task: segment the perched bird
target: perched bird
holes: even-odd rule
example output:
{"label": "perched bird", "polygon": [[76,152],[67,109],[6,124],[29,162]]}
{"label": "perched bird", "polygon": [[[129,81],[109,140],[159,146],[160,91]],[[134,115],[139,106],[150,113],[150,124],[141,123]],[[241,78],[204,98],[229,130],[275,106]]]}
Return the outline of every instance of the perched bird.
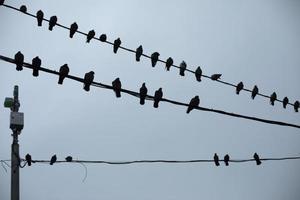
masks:
{"label": "perched bird", "polygon": [[156,92],[155,90],[154,101],[154,106],[153,104],[154,108],[158,108],[159,104],[159,101],[162,99],[163,95],[162,88],[159,88]]}
{"label": "perched bird", "polygon": [[270,103],[273,107],[274,105],[274,103],[277,98],[277,96],[276,92],[273,92],[270,97]]}
{"label": "perched bird", "polygon": [[224,162],[227,167],[229,164],[229,162],[230,158],[228,154],[227,153],[224,157]]}
{"label": "perched bird", "polygon": [[286,107],[289,102],[288,96],[287,98],[286,96],[283,100],[283,108],[287,108]]}
{"label": "perched bird", "polygon": [[141,88],[140,89],[140,104],[143,105],[145,104],[145,99],[147,95],[148,89],[146,87],[145,83],[143,83]]}
{"label": "perched bird", "polygon": [[54,154],[51,158],[50,163],[50,165],[53,165],[57,160],[56,154],[55,156]]}
{"label": "perched bird", "polygon": [[94,30],[90,30],[88,34],[87,33],[87,38],[86,43],[88,43],[92,40],[90,39],[93,39],[95,35],[96,34]]}
{"label": "perched bird", "polygon": [[219,166],[220,165],[219,160],[219,158],[217,154],[215,152],[214,157],[214,161],[216,166]]}
{"label": "perched bird", "polygon": [[295,101],[294,106],[295,113],[296,112],[298,112],[299,106],[299,101]]}
{"label": "perched bird", "polygon": [[119,46],[120,48],[121,42],[120,38],[118,38],[114,41],[113,48],[113,52],[116,53],[117,53]]}
{"label": "perched bird", "polygon": [[119,78],[117,78],[112,82],[112,86],[117,98],[121,97],[121,82]]}
{"label": "perched bird", "polygon": [[257,165],[260,165],[261,163],[261,161],[258,154],[256,153],[254,153],[253,157],[255,160]]}
{"label": "perched bird", "polygon": [[25,158],[28,164],[28,166],[31,166],[32,162],[32,159],[30,154],[26,154]]}
{"label": "perched bird", "polygon": [[141,44],[136,50],[136,61],[139,62],[140,60],[141,55],[143,54],[143,49]]}
{"label": "perched bird", "polygon": [[195,97],[191,99],[188,107],[186,112],[187,114],[191,112],[190,111],[194,108],[198,107],[200,103],[200,101],[199,96],[195,96]]}
{"label": "perched bird", "polygon": [[201,81],[202,71],[200,67],[200,66],[196,69],[195,74],[196,79],[199,83]]}
{"label": "perched bird", "polygon": [[101,34],[99,38],[101,42],[106,42],[107,38],[106,34]]}
{"label": "perched bird", "polygon": [[166,66],[165,67],[167,71],[169,71],[171,66],[173,65],[173,60],[170,56],[166,61]]}
{"label": "perched bird", "polygon": [[15,55],[16,70],[19,71],[23,70],[24,56],[19,50]]}
{"label": "perched bird", "polygon": [[38,56],[32,59],[33,74],[32,75],[36,77],[39,76],[39,69],[41,66],[41,60]]}
{"label": "perched bird", "polygon": [[42,22],[43,20],[44,14],[42,10],[39,10],[36,14],[38,25],[38,26],[42,26]]}
{"label": "perched bird", "polygon": [[70,156],[68,156],[64,159],[68,162],[72,162],[73,158]]}
{"label": "perched bird", "polygon": [[67,64],[65,64],[61,66],[59,72],[59,77],[58,84],[63,84],[63,81],[68,74],[69,72],[69,68]]}
{"label": "perched bird", "polygon": [[187,67],[186,63],[184,62],[186,61],[182,61],[182,63],[180,65],[180,70],[179,74],[182,76],[186,75],[184,74],[186,73],[184,73]]}
{"label": "perched bird", "polygon": [[3,5],[5,1],[6,0],[0,0],[0,5]]}
{"label": "perched bird", "polygon": [[154,52],[151,56],[151,61],[152,67],[156,67],[155,66],[159,58],[160,54],[158,52]]}
{"label": "perched bird", "polygon": [[237,86],[236,87],[236,93],[238,96],[240,92],[244,87],[244,86],[243,82],[239,82]]}
{"label": "perched bird", "polygon": [[49,21],[49,30],[52,31],[54,26],[57,24],[57,16],[52,16]]}
{"label": "perched bird", "polygon": [[92,83],[94,79],[94,73],[95,72],[91,71],[87,73],[86,73],[84,77],[84,85],[83,89],[86,91],[90,91],[90,86]]}
{"label": "perched bird", "polygon": [[257,86],[255,85],[252,91],[251,97],[252,97],[253,100],[257,94],[258,94],[259,90]]}
{"label": "perched bird", "polygon": [[217,80],[221,78],[220,77],[223,75],[221,74],[214,74],[212,75],[211,76],[212,81],[213,80]]}
{"label": "perched bird", "polygon": [[23,4],[20,8],[20,11],[24,13],[28,12],[27,11],[27,7],[24,5]]}
{"label": "perched bird", "polygon": [[71,23],[69,36],[71,38],[73,38],[74,35],[78,29],[78,26],[76,22],[75,21],[72,25]]}

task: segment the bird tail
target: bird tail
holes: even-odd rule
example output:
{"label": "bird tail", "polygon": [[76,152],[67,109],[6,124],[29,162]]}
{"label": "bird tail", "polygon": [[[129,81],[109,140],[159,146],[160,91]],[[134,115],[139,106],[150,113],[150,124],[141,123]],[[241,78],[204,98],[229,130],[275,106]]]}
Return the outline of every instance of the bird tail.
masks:
{"label": "bird tail", "polygon": [[116,90],[115,93],[116,93],[116,97],[119,98],[121,97],[121,93],[120,90]]}
{"label": "bird tail", "polygon": [[183,76],[185,75],[184,70],[180,70],[180,75]]}
{"label": "bird tail", "polygon": [[154,108],[158,108],[159,104],[159,101],[154,101],[154,105],[153,103]]}
{"label": "bird tail", "polygon": [[229,162],[225,162],[225,165],[228,166],[229,164]]}
{"label": "bird tail", "polygon": [[49,25],[49,30],[52,31],[53,30],[53,26]]}
{"label": "bird tail", "polygon": [[286,109],[286,104],[283,104],[283,108]]}
{"label": "bird tail", "polygon": [[91,39],[87,38],[86,43],[89,43]]}
{"label": "bird tail", "polygon": [[155,67],[156,63],[156,61],[152,61],[152,67]]}
{"label": "bird tail", "polygon": [[53,162],[50,162],[50,165],[53,165]]}
{"label": "bird tail", "polygon": [[193,108],[188,107],[188,108],[186,112],[188,115],[192,109]]}
{"label": "bird tail", "polygon": [[197,76],[196,79],[198,82],[201,82],[201,76]]}
{"label": "bird tail", "polygon": [[165,67],[167,71],[170,71],[170,68],[171,67],[167,66]]}
{"label": "bird tail", "polygon": [[84,89],[86,91],[90,91],[90,85],[88,84],[84,84],[83,90]]}
{"label": "bird tail", "polygon": [[38,26],[42,26],[42,20],[38,20]]}
{"label": "bird tail", "polygon": [[136,61],[139,62],[140,60],[140,56],[136,55]]}
{"label": "bird tail", "polygon": [[296,111],[294,112],[298,112],[298,108],[293,109]]}
{"label": "bird tail", "polygon": [[31,166],[31,162],[30,161],[26,163],[28,163],[28,166]]}
{"label": "bird tail", "polygon": [[22,71],[23,69],[22,65],[17,65],[16,70],[18,71]]}
{"label": "bird tail", "polygon": [[273,107],[274,105],[274,101],[270,101],[270,103]]}
{"label": "bird tail", "polygon": [[140,98],[140,104],[143,105],[145,104],[145,98]]}
{"label": "bird tail", "polygon": [[74,37],[72,36],[76,33],[74,31],[74,33],[70,31],[69,37],[72,38]]}
{"label": "bird tail", "polygon": [[239,95],[240,91],[238,90],[236,90],[236,94]]}
{"label": "bird tail", "polygon": [[254,93],[253,95],[252,93],[251,98],[254,99],[255,97]]}
{"label": "bird tail", "polygon": [[113,49],[113,52],[116,54],[118,50],[118,47],[115,46]]}
{"label": "bird tail", "polygon": [[38,77],[39,75],[39,71],[35,69],[33,69],[33,73],[31,74],[35,77]]}
{"label": "bird tail", "polygon": [[62,85],[63,83],[64,77],[62,76],[60,76],[58,81],[59,82],[57,83]]}

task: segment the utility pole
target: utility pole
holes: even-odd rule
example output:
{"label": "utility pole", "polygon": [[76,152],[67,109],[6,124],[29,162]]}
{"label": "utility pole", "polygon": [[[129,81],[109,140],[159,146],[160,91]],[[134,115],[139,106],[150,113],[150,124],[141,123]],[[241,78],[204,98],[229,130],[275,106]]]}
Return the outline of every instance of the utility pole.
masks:
{"label": "utility pole", "polygon": [[12,131],[13,142],[11,146],[11,200],[18,200],[20,199],[20,195],[19,190],[20,192],[19,177],[19,171],[20,165],[21,159],[20,161],[19,151],[18,136],[21,132],[24,126],[24,113],[22,113],[18,112],[20,107],[18,91],[18,86],[14,86],[13,98],[9,98],[9,97],[6,98],[4,103],[4,107],[9,108],[11,109],[10,118],[10,128]]}

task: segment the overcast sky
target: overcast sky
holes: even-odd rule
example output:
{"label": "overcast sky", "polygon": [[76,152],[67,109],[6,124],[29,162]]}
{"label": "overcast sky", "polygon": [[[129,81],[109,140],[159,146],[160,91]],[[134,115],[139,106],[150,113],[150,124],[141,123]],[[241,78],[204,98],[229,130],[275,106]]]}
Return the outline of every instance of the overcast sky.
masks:
{"label": "overcast sky", "polygon": [[[265,124],[211,113],[193,111],[187,116],[185,108],[161,102],[159,109],[154,109],[151,101],[141,106],[138,99],[124,94],[118,100],[112,91],[92,87],[90,92],[84,91],[82,85],[67,79],[62,86],[57,84],[57,77],[41,72],[38,78],[33,77],[31,70],[16,71],[13,65],[0,61],[0,100],[12,95],[14,85],[19,85],[21,106],[20,111],[25,113],[25,127],[19,138],[21,156],[30,153],[34,159],[50,159],[54,153],[60,160],[71,154],[75,159],[120,161],[125,160],[154,159],[184,160],[189,159],[212,159],[214,152],[222,157],[227,153],[234,159],[251,158],[255,151],[262,157],[275,157],[300,155],[300,129]],[[18,7],[25,4],[31,14],[43,9],[46,19],[57,14],[58,22],[67,26],[76,21],[81,31],[95,30],[97,36],[105,32],[110,42],[120,37],[124,46],[134,49],[142,44],[147,55],[159,51],[163,60],[171,56],[177,65],[184,59],[191,70],[200,65],[204,74],[223,73],[222,80],[236,84],[241,81],[251,90],[256,83],[262,93],[269,95],[275,91],[280,99],[286,96],[293,102],[300,99],[300,55],[300,0],[255,0],[249,1],[193,0],[189,1],[179,0],[151,1],[129,0],[44,1],[30,0],[19,1],[5,0],[7,4]],[[296,200],[300,199],[300,161],[265,162],[257,167],[254,162],[215,167],[213,163],[183,164],[141,164],[122,166],[88,165],[88,178],[82,183],[85,174],[84,167],[78,164],[35,164],[20,170],[20,191],[22,200],[42,199],[47,200],[83,199],[90,200],[98,199],[115,200],[119,199],[142,200],[164,199],[168,200],[197,199],[252,200]],[[58,71],[61,65],[68,63],[71,75],[82,76],[93,69],[96,81],[110,84],[116,77],[120,77],[123,87],[137,91],[145,81],[150,95],[161,86],[166,98],[187,102],[197,94],[201,98],[201,106],[270,119],[300,124],[300,114],[294,112],[292,106],[285,110],[277,101],[274,107],[269,105],[269,100],[258,96],[254,101],[244,90],[237,96],[234,88],[205,79],[199,84],[191,73],[181,78],[175,68],[168,73],[161,62],[153,69],[149,60],[143,57],[140,63],[135,62],[135,55],[120,49],[115,56],[111,46],[94,40],[86,45],[84,36],[77,34],[70,40],[68,31],[55,26],[51,33],[46,23],[38,28],[36,19],[0,6],[0,54],[11,57],[18,51],[22,51],[28,63],[37,55],[42,59],[42,65]],[[0,111],[0,159],[10,159],[11,132],[9,128],[9,110],[1,106]],[[10,174],[0,168],[0,200],[10,199]]]}

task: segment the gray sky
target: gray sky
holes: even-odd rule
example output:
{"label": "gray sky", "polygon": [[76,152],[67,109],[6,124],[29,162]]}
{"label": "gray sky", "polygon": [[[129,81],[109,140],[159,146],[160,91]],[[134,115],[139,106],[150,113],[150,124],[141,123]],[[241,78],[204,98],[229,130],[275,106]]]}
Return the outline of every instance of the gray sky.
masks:
{"label": "gray sky", "polygon": [[[75,158],[89,160],[109,160],[113,161],[147,159],[211,159],[216,151],[221,157],[228,153],[235,159],[250,158],[256,151],[263,157],[300,155],[300,132],[296,129],[265,124],[209,113],[194,111],[187,115],[184,108],[161,102],[159,109],[154,109],[151,101],[141,106],[136,98],[124,94],[118,100],[112,91],[94,88],[88,93],[83,90],[81,84],[67,79],[62,87],[57,84],[57,77],[41,72],[38,78],[33,77],[31,70],[16,71],[15,66],[0,61],[0,98],[11,96],[14,84],[20,85],[21,111],[25,113],[25,127],[20,137],[20,154],[32,153],[33,159],[49,159],[55,152],[60,160],[71,154]],[[86,1],[19,1],[5,0],[8,4],[16,6],[27,5],[28,11],[34,13],[41,8],[47,18],[57,14],[59,23],[69,25],[76,21],[81,31],[95,30],[98,36],[105,32],[111,42],[120,36],[123,45],[134,49],[142,44],[147,55],[158,50],[163,60],[171,56],[177,65],[184,59],[191,70],[201,66],[205,74],[222,73],[222,79],[233,83],[244,82],[245,87],[251,88],[257,83],[262,93],[269,94],[276,91],[279,99],[288,96],[292,102],[300,99],[299,85],[300,47],[300,1],[294,0],[215,1],[207,0],[196,1],[166,0],[140,1],[136,0]],[[91,200],[98,199],[114,200],[119,199],[143,200],[164,199],[170,200],[199,199],[251,200],[255,199],[290,200],[300,199],[299,161],[266,162],[257,168],[254,162],[217,167],[210,163],[172,165],[168,164],[145,164],[125,166],[88,165],[88,177],[83,184],[84,169],[81,165],[69,164],[44,165],[38,164],[21,169],[21,200],[40,199],[46,200],[83,199]],[[273,108],[266,99],[258,97],[253,101],[249,93],[243,92],[237,97],[234,89],[205,79],[199,84],[191,73],[181,78],[176,69],[166,72],[162,63],[152,68],[148,58],[136,63],[133,54],[120,50],[117,55],[113,54],[111,46],[94,41],[87,45],[83,36],[78,34],[69,40],[67,30],[55,27],[51,33],[46,22],[43,27],[38,27],[35,19],[5,8],[0,7],[0,54],[12,57],[19,49],[23,52],[27,61],[38,55],[42,60],[42,65],[57,70],[61,65],[68,63],[71,75],[82,76],[92,69],[95,73],[95,80],[108,84],[117,77],[121,79],[123,87],[137,91],[144,81],[150,94],[162,86],[165,97],[185,102],[196,95],[200,96],[201,106],[300,124],[299,113],[294,113],[291,106],[286,110],[277,102]],[[11,132],[9,128],[9,110],[0,106],[0,159],[10,159]],[[0,199],[10,199],[10,174],[0,169]]]}

